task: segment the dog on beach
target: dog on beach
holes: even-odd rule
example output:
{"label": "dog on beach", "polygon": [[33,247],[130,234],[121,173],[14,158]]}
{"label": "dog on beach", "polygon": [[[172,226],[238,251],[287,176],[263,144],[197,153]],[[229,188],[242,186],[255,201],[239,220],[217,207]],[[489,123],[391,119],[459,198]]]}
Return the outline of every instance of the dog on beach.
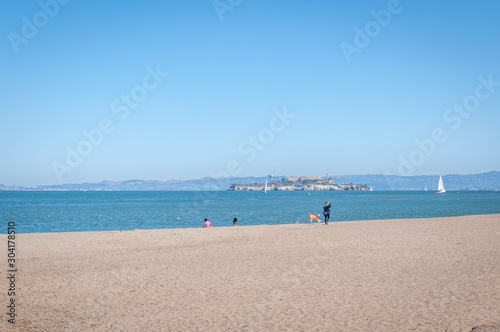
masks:
{"label": "dog on beach", "polygon": [[315,220],[319,223],[321,222],[320,218],[320,214],[312,215],[310,212],[309,215],[309,222],[313,222],[311,221]]}

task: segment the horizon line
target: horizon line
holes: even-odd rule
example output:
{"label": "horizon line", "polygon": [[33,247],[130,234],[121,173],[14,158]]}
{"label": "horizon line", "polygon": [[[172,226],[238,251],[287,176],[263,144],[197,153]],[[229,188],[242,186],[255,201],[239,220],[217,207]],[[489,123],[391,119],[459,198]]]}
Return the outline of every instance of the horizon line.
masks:
{"label": "horizon line", "polygon": [[[36,185],[5,185],[0,183],[0,186],[15,188],[28,188],[51,187],[70,185],[97,184],[108,182],[115,182],[120,183],[137,181],[160,182],[179,182],[196,181],[208,179],[212,179],[217,181],[244,178],[264,178],[269,177],[269,175],[259,176],[251,175],[253,176],[220,177],[210,177],[210,176],[198,178],[186,179],[182,180],[182,179],[155,180],[141,179],[115,180],[103,180],[95,182],[64,183],[60,184]],[[464,174],[453,173],[449,174],[426,174],[405,176],[396,174],[384,174],[380,173],[376,174],[355,174],[333,175],[327,176],[330,178],[336,177],[357,176],[381,176],[390,177],[394,176],[403,178],[427,176],[444,176],[442,177],[457,175],[461,176],[485,174],[499,172],[494,170],[485,172]],[[280,175],[279,177],[297,177],[297,175],[286,176]],[[311,175],[301,175],[300,177],[311,177]],[[323,178],[325,176],[319,176]]]}

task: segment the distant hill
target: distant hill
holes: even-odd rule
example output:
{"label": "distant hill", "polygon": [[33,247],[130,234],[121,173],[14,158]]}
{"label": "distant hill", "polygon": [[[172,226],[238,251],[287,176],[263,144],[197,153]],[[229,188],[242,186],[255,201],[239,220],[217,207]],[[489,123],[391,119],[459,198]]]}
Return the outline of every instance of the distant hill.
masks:
{"label": "distant hill", "polygon": [[[269,177],[265,177],[217,178],[204,178],[193,180],[171,180],[167,181],[145,180],[109,181],[105,181],[94,183],[68,184],[47,186],[25,187],[14,187],[0,186],[0,190],[24,190],[47,191],[80,191],[84,190],[93,191],[200,191],[223,191],[228,189],[232,183],[246,183],[248,178],[248,183],[265,181]],[[283,177],[276,177],[281,179]]]}
{"label": "distant hill", "polygon": [[[261,177],[205,178],[190,180],[172,180],[166,181],[144,180],[110,181],[104,181],[96,183],[69,184],[59,185],[28,187],[0,185],[0,190],[24,190],[53,191],[64,190],[73,191],[88,190],[111,191],[210,191],[225,191],[233,184],[238,183],[242,184],[268,181],[267,175]],[[337,184],[348,184],[352,183],[368,185],[375,190],[423,190],[426,186],[430,192],[437,190],[439,175],[411,176],[406,177],[393,175],[345,175],[331,176]],[[500,190],[500,172],[492,171],[493,172],[467,175],[442,175],[446,190]],[[280,180],[286,176],[274,176],[274,180]]]}
{"label": "distant hill", "polygon": [[[374,190],[422,190],[426,187],[431,191],[437,190],[439,175],[409,176],[381,175],[354,175],[332,176],[335,181],[340,184],[345,183],[361,183],[373,187]],[[443,182],[447,190],[500,190],[500,172],[492,171],[492,172],[476,174],[466,175],[450,174],[452,175],[443,175]]]}

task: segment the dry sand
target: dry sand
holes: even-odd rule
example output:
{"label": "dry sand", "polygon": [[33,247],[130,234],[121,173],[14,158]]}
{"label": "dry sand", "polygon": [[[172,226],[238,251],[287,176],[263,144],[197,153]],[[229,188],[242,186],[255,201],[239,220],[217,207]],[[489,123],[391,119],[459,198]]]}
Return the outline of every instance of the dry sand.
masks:
{"label": "dry sand", "polygon": [[[270,226],[245,226],[205,229],[159,230],[37,234],[21,234],[17,236],[17,330],[22,331],[472,331],[498,331],[500,319],[500,214],[431,219],[364,221],[323,224],[305,224]],[[1,312],[6,312],[7,297],[6,262],[1,272]],[[8,330],[9,326],[3,313],[0,330]],[[2,234],[0,244],[6,257],[6,236]]]}

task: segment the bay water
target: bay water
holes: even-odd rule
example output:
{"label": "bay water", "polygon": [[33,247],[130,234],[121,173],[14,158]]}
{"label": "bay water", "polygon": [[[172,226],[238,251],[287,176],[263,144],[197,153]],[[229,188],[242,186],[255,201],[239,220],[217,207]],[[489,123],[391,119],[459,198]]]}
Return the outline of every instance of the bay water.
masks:
{"label": "bay water", "polygon": [[138,191],[0,191],[0,218],[6,229],[9,222],[16,222],[16,233],[33,233],[177,228],[202,227],[204,217],[214,222],[214,227],[231,226],[234,217],[239,218],[238,226],[265,224],[269,225],[303,223],[308,223],[308,213],[320,214],[323,221],[322,208],[327,199],[332,205],[331,222],[344,222],[360,220],[423,218],[500,213],[500,191],[464,191],[456,192],[448,191],[446,195],[438,195],[432,191],[356,191],[342,192],[334,191],[308,192],[301,191],[291,192],[234,192],[218,191],[204,192],[200,191],[192,192],[177,191],[173,192],[159,191],[150,192]]}

